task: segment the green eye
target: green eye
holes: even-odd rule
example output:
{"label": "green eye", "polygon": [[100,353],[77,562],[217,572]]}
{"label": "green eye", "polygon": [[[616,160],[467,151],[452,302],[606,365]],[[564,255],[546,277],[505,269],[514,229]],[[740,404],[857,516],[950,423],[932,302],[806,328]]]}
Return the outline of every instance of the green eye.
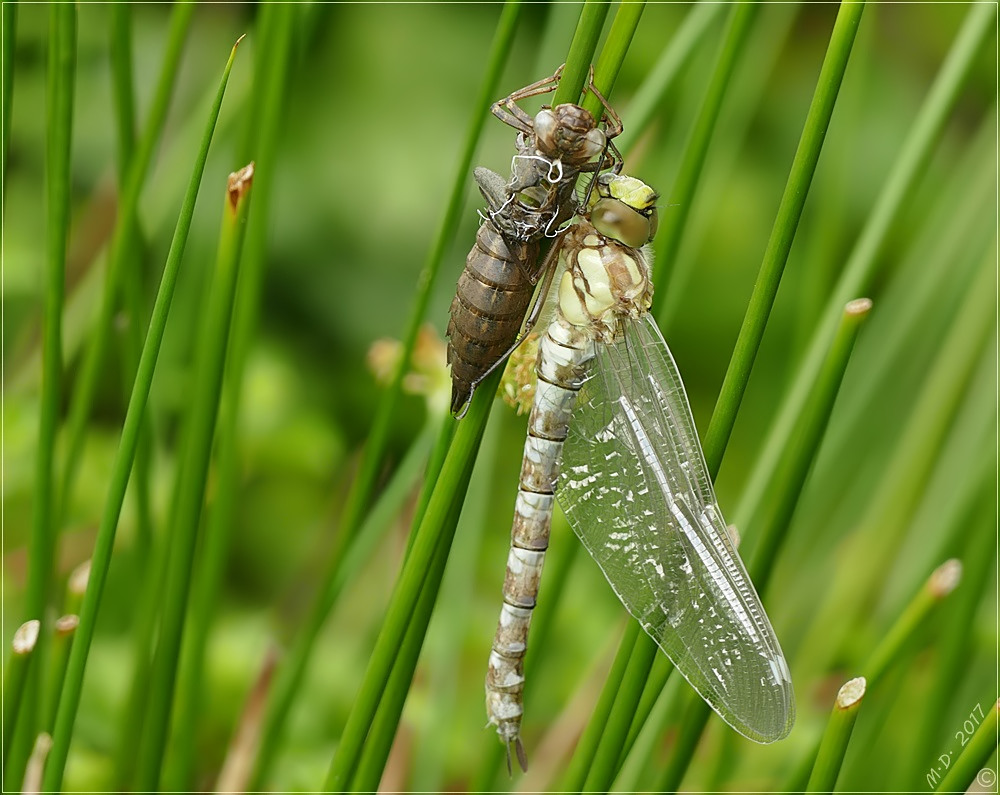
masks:
{"label": "green eye", "polygon": [[617,199],[600,199],[591,212],[591,222],[600,233],[633,248],[639,248],[649,241],[655,231],[656,218],[655,213],[651,218],[647,218]]}

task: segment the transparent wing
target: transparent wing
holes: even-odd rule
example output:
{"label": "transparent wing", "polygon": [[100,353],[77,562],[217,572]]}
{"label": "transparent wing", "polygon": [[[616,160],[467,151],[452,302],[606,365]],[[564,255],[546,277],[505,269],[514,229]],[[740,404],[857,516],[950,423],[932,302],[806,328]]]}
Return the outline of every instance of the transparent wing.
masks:
{"label": "transparent wing", "polygon": [[757,742],[769,743],[787,735],[794,720],[794,698],[787,665],[759,599],[732,544],[713,491],[683,385],[672,356],[651,317],[628,324],[623,340],[613,345],[598,345],[597,358],[577,401],[563,453],[558,498],[572,527],[603,571],[622,602],[707,703],[738,732]]}

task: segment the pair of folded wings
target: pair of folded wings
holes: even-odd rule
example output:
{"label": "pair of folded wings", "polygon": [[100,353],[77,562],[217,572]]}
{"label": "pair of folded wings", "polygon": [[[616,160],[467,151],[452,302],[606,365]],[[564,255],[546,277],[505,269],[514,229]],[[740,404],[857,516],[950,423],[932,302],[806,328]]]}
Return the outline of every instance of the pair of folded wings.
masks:
{"label": "pair of folded wings", "polygon": [[612,345],[597,345],[597,357],[577,400],[564,449],[557,497],[573,529],[599,565],[622,602],[706,702],[737,731],[756,742],[769,743],[787,736],[794,720],[794,699],[787,665],[766,614],[729,537],[712,488],[683,385],[670,352],[651,317],[626,322],[624,338]]}

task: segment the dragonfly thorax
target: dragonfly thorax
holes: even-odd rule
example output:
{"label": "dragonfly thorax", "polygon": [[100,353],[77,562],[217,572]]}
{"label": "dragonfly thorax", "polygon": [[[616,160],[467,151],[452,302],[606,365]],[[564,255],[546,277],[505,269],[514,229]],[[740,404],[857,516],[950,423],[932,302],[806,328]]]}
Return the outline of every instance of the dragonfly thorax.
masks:
{"label": "dragonfly thorax", "polygon": [[652,287],[647,257],[640,249],[626,246],[617,240],[600,233],[592,223],[583,220],[568,231],[565,249],[566,269],[560,282],[558,299],[560,312],[570,324],[583,328],[596,340],[610,342],[618,337],[622,319],[639,317],[648,311],[652,296]]}
{"label": "dragonfly thorax", "polygon": [[534,117],[534,130],[537,149],[540,154],[551,159],[562,160],[573,166],[580,166],[603,152],[607,144],[605,133],[599,129],[593,115],[585,109],[574,104],[564,103],[550,109],[545,107]]}

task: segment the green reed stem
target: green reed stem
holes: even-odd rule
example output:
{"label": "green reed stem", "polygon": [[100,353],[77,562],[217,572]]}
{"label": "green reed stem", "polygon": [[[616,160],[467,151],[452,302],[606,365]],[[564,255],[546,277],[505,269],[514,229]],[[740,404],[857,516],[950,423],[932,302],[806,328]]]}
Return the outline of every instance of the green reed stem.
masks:
{"label": "green reed stem", "polygon": [[45,684],[43,703],[43,718],[40,730],[51,735],[54,728],[58,706],[60,700],[73,641],[79,624],[78,615],[64,615],[55,621],[53,628],[53,636],[48,663],[48,678]]}
{"label": "green reed stem", "polygon": [[692,6],[684,20],[674,34],[632,98],[628,108],[628,123],[616,143],[622,152],[629,156],[639,138],[652,122],[663,97],[687,64],[713,22],[725,8],[726,4],[701,2]]}
{"label": "green reed stem", "polygon": [[845,561],[849,561],[850,576],[839,576],[814,615],[815,620],[802,644],[799,661],[808,670],[824,670],[826,656],[837,652],[853,621],[870,601],[879,584],[882,567],[898,543],[936,462],[939,452],[991,328],[995,309],[994,295],[995,261],[991,252],[973,282],[952,326],[928,369],[928,373],[881,481],[845,550]]}
{"label": "green reed stem", "polygon": [[[650,674],[651,668],[658,655],[658,648],[655,643],[641,642],[637,639],[621,682],[615,689],[613,708],[605,723],[598,747],[593,757],[584,787],[585,791],[609,791],[612,784],[620,769],[620,761],[623,757],[623,739],[627,736]],[[631,625],[638,625],[632,620]]]}
{"label": "green reed stem", "polygon": [[[792,443],[787,447],[775,473],[776,491],[780,496],[766,520],[754,555],[748,568],[751,580],[761,594],[765,591],[778,552],[784,539],[813,462],[817,454],[860,328],[871,307],[868,299],[858,299],[847,304],[843,311],[836,335],[796,426],[798,431]],[[659,787],[667,790],[679,788],[711,712],[707,704],[699,700],[690,705],[675,747]],[[726,447],[729,437],[718,436],[712,442],[706,441],[706,457],[713,479],[722,460],[708,451]],[[716,412],[727,409],[721,400],[717,405]],[[743,350],[742,355],[755,355],[756,351]]]}
{"label": "green reed stem", "polygon": [[867,299],[856,299],[845,306],[832,344],[797,424],[797,432],[784,452],[774,473],[774,493],[778,495],[767,516],[753,523],[761,529],[754,552],[748,564],[748,572],[758,592],[762,594],[766,592],[777,555],[787,534],[794,513],[822,441],[861,326],[867,318],[873,304]]}
{"label": "green reed stem", "polygon": [[634,717],[629,728],[619,761],[619,768],[623,765],[634,744],[653,710],[660,695],[674,671],[674,666],[666,655],[656,655],[640,700],[636,707]]}
{"label": "green reed stem", "polygon": [[[656,105],[695,50],[697,44],[722,5],[698,5],[691,11],[666,48],[660,60],[643,84],[633,101],[625,131],[618,140],[621,149],[627,152],[652,119]],[[526,670],[532,670],[532,661],[543,644],[548,625],[556,612],[563,588],[579,545],[574,544],[551,561],[547,560],[547,574],[543,585],[546,609],[539,611],[532,623],[532,643],[529,647],[525,664]],[[654,655],[653,672],[658,686],[654,686],[655,693],[647,688],[633,717],[629,736],[619,762],[622,762],[654,704],[671,668],[666,658]],[[647,646],[642,652],[648,656],[652,648]],[[598,75],[598,87],[603,86]],[[629,711],[622,708],[623,715]]]}
{"label": "green reed stem", "polygon": [[60,789],[82,688],[84,674],[102,596],[110,565],[116,531],[142,424],[143,417],[168,316],[179,269],[191,224],[201,180],[235,54],[235,46],[225,68],[195,163],[161,279],[129,404],[127,409],[118,450],[112,468],[109,489],[95,543],[87,589],[80,614],[80,623],[70,656],[64,692],[58,710],[52,747],[46,767],[44,783],[45,790],[56,791]]}
{"label": "green reed stem", "polygon": [[570,46],[561,78],[552,100],[552,106],[565,103],[577,103],[587,83],[593,56],[611,4],[605,0],[585,0]]}
{"label": "green reed stem", "polygon": [[[946,775],[942,778],[935,791],[940,792],[963,792],[969,790],[979,773],[997,748],[998,709],[1000,709],[1000,702],[994,702],[970,740],[966,743],[957,760],[953,762]],[[992,775],[982,782],[988,787],[996,786],[995,771],[991,771]]]}
{"label": "green reed stem", "polygon": [[725,446],[734,426],[738,408],[742,400],[776,295],[814,175],[851,52],[864,7],[864,2],[848,2],[841,4],[802,133],[751,298],[718,399],[722,410],[715,413],[706,435],[706,447]]}
{"label": "green reed stem", "polygon": [[464,421],[460,422],[412,546],[398,579],[357,698],[351,710],[324,786],[328,790],[341,791],[348,787],[360,758],[363,746],[402,644],[439,544],[449,549],[454,533],[459,511],[456,506],[462,502],[501,373],[498,369],[483,381],[473,397]]}
{"label": "green reed stem", "polygon": [[72,181],[71,157],[77,48],[77,14],[75,5],[52,5],[50,12],[46,97],[46,212],[47,218],[42,331],[41,378],[39,393],[39,426],[36,456],[31,530],[28,540],[27,582],[24,608],[27,616],[36,617],[42,624],[37,651],[28,659],[39,660],[28,674],[24,699],[25,709],[20,721],[12,727],[11,745],[5,747],[4,784],[19,787],[21,782],[8,777],[21,775],[25,768],[41,718],[42,670],[48,638],[47,611],[52,595],[57,533],[55,450],[62,398],[62,321],[64,305],[67,246],[69,237]]}
{"label": "green reed stem", "polygon": [[833,792],[866,690],[866,680],[862,677],[848,681],[842,686],[838,694],[823,737],[806,790],[808,792]]}
{"label": "green reed stem", "polygon": [[[939,659],[932,683],[923,702],[921,724],[915,735],[913,750],[915,759],[933,759],[936,746],[943,738],[942,716],[947,715],[954,701],[956,683],[961,682],[968,671],[971,644],[969,630],[986,597],[991,599],[995,581],[994,566],[997,556],[996,513],[996,459],[995,452],[973,502],[973,508],[964,512],[962,528],[982,528],[968,536],[962,552],[962,585],[946,607],[947,616],[936,644]],[[925,784],[923,771],[917,771],[911,784],[914,788]],[[995,439],[996,425],[992,429]]]}
{"label": "green reed stem", "polygon": [[66,581],[66,593],[62,611],[66,615],[70,614],[79,615],[82,608],[83,599],[88,585],[90,569],[90,561],[86,560],[71,571]]}
{"label": "green reed stem", "polygon": [[[595,83],[599,91],[607,98],[612,92],[621,67],[645,7],[645,0],[619,4],[617,11],[595,67]],[[594,94],[586,94],[582,106],[592,114],[596,119],[600,119],[604,111],[599,99]]]}
{"label": "green reed stem", "polygon": [[315,643],[339,593],[338,573],[366,512],[379,474],[391,424],[400,398],[403,377],[408,369],[433,286],[446,250],[457,228],[472,160],[487,115],[484,111],[496,93],[501,73],[512,46],[514,32],[521,8],[520,0],[508,0],[500,17],[481,86],[471,115],[462,153],[459,158],[447,206],[418,280],[417,293],[405,332],[399,364],[388,387],[380,400],[368,439],[342,515],[337,542],[323,579],[322,592],[315,602],[288,656],[279,667],[267,709],[259,758],[252,781],[256,787],[264,782],[275,757],[276,747],[295,696],[298,691]]}
{"label": "green reed stem", "polygon": [[[431,566],[382,695],[350,786],[351,791],[375,791],[379,786],[407,697],[449,554],[450,545],[438,545]],[[423,484],[411,524],[415,530],[422,522],[449,449],[456,425],[449,415],[443,421],[423,477]],[[421,451],[411,450],[407,457],[416,466],[425,459],[426,445],[420,441],[429,442],[432,426],[428,425],[413,447],[421,446]],[[349,560],[362,550],[363,531],[348,556]],[[416,539],[416,533],[410,532],[404,558],[408,559]],[[457,512],[446,521],[458,523],[463,501],[457,501],[453,507]],[[383,498],[372,513],[372,520],[386,502]],[[355,570],[359,562],[350,566],[346,563],[342,571]],[[372,540],[366,545],[374,550],[375,535],[369,534]],[[400,472],[408,465],[404,459]]]}
{"label": "green reed stem", "polygon": [[[955,287],[967,284],[978,263],[978,252],[986,247],[996,232],[995,214],[990,206],[995,192],[995,176],[981,165],[994,155],[997,134],[995,107],[981,123],[971,143],[951,172],[945,187],[919,235],[915,237],[901,267],[915,275],[907,280],[906,300],[896,313],[892,324],[879,330],[879,344],[875,350],[869,350],[863,366],[873,375],[854,385],[850,400],[844,402],[839,410],[841,418],[828,439],[828,461],[839,462],[855,446],[859,426],[868,416],[875,397],[890,387],[895,374],[893,363],[906,360],[914,339],[931,318],[940,315],[942,296],[955,292]],[[831,490],[820,513],[839,501],[836,490]],[[817,477],[828,477],[829,469],[817,473]],[[949,317],[942,317],[942,327],[951,323]],[[899,278],[907,278],[901,269]],[[955,252],[962,252],[957,262]]]}
{"label": "green reed stem", "polygon": [[[420,592],[396,659],[387,681],[356,770],[350,785],[350,792],[374,792],[378,789],[397,729],[441,584],[450,547],[450,543],[439,543],[434,551],[426,579]],[[462,504],[456,500],[446,521],[457,526]],[[470,466],[467,471],[470,478],[473,470]]]}
{"label": "green reed stem", "polygon": [[[965,745],[957,759],[951,765],[947,773],[941,780],[935,790],[937,792],[964,792],[970,789],[975,781],[978,773],[983,769],[990,757],[997,749],[998,708],[1000,708],[1000,702],[994,702],[970,740]],[[995,772],[988,778],[982,782],[988,786],[995,786],[996,779]]]}
{"label": "green reed stem", "polygon": [[964,23],[905,141],[862,232],[828,301],[826,311],[817,326],[802,362],[796,371],[795,380],[775,414],[774,424],[768,435],[766,444],[752,473],[736,513],[736,523],[741,526],[744,518],[756,514],[782,451],[788,444],[811,385],[815,379],[843,306],[850,299],[866,292],[884,258],[879,256],[890,230],[925,166],[984,37],[991,30],[995,7],[990,4],[971,5]]}
{"label": "green reed stem", "polygon": [[[663,214],[657,242],[658,258],[669,268],[673,268],[683,231],[686,225],[717,120],[737,62],[757,11],[756,2],[737,2],[733,4],[727,29],[717,57],[712,77],[687,142],[675,183],[665,203],[671,204],[671,212]],[[652,309],[660,327],[666,329],[669,305],[664,303],[664,296],[672,292],[660,277],[661,288],[654,294]]]}
{"label": "green reed stem", "polygon": [[119,167],[119,188],[123,193],[125,176],[128,172],[135,145],[135,110],[132,62],[131,13],[131,5],[126,3],[109,5],[111,72],[118,145]]}
{"label": "green reed stem", "polygon": [[113,316],[128,265],[127,259],[131,248],[130,240],[138,224],[139,198],[157,145],[165,127],[165,119],[194,8],[193,0],[184,0],[175,4],[162,68],[145,130],[130,164],[123,193],[119,201],[114,234],[109,248],[108,265],[100,308],[93,332],[89,337],[70,404],[66,433],[67,445],[58,504],[61,510],[67,505],[78,469],[85,439],[88,419],[100,379],[102,366],[110,342]]}
{"label": "green reed stem", "polygon": [[[120,715],[113,767],[113,780],[114,788],[121,791],[131,790],[145,718],[155,636],[158,628],[160,602],[168,556],[169,539],[164,532],[154,537],[146,575],[142,583],[137,601],[130,639],[132,663],[133,667],[124,706]],[[169,516],[164,525],[170,526]]]}
{"label": "green reed stem", "polygon": [[51,10],[47,96],[47,255],[46,260],[39,437],[36,452],[36,473],[32,526],[28,552],[28,578],[25,610],[29,616],[37,616],[44,624],[50,593],[56,532],[53,509],[54,487],[54,448],[60,410],[62,374],[62,316],[64,300],[66,251],[70,225],[71,157],[77,26],[76,7],[55,5]]}
{"label": "green reed stem", "polygon": [[136,789],[150,791],[158,788],[169,725],[191,583],[191,576],[219,406],[235,302],[236,287],[250,201],[253,163],[230,177],[225,200],[216,267],[200,339],[202,343],[198,353],[196,389],[181,454],[183,462],[177,476],[175,512],[170,527],[171,540],[158,640],[151,673],[149,700],[137,770]]}
{"label": "green reed stem", "polygon": [[[130,165],[135,149],[135,109],[132,62],[131,7],[127,2],[109,5],[110,25],[110,52],[113,102],[117,130],[118,152],[118,189],[120,197],[125,195]],[[131,389],[140,356],[145,315],[143,298],[142,269],[142,238],[138,220],[134,217],[132,227],[124,235],[125,256],[132,265],[123,269],[123,298],[128,322],[124,337],[123,393],[127,395]],[[146,566],[152,544],[153,525],[151,499],[152,429],[148,416],[141,434],[133,468],[132,480],[136,504],[136,553],[141,566]]]}
{"label": "green reed stem", "polygon": [[958,560],[952,559],[937,567],[909,602],[862,667],[869,686],[875,686],[888,670],[902,660],[911,640],[926,623],[933,609],[959,585],[962,574],[962,566]]}
{"label": "green reed stem", "polygon": [[[348,496],[336,547],[327,580],[331,579],[357,529],[370,500],[380,467],[390,425],[400,395],[403,376],[409,367],[419,330],[425,316],[432,288],[438,274],[445,251],[457,228],[465,193],[466,180],[486,117],[481,108],[489,106],[511,47],[521,7],[520,0],[508,0],[500,17],[483,81],[476,99],[446,210],[417,282],[417,293],[403,339],[402,354],[396,371],[378,407],[356,480]],[[330,612],[328,608],[322,611],[324,616]]]}
{"label": "green reed stem", "polygon": [[257,29],[264,39],[255,49],[254,82],[245,149],[255,160],[254,197],[241,266],[227,373],[220,412],[217,447],[216,496],[206,527],[203,553],[193,583],[188,628],[178,686],[175,722],[171,745],[175,753],[165,773],[164,788],[181,791],[192,787],[197,750],[196,726],[204,704],[204,660],[234,527],[242,466],[239,441],[239,425],[246,364],[256,329],[268,253],[267,243],[275,166],[278,160],[278,143],[285,116],[283,110],[291,61],[296,6],[284,4],[262,5]]}
{"label": "green reed stem", "polygon": [[610,714],[620,687],[638,643],[642,640],[644,634],[636,621],[630,620],[627,624],[614,660],[591,718],[577,743],[574,753],[558,789],[565,792],[582,792],[588,778],[594,756],[601,742],[604,726]]}
{"label": "green reed stem", "polygon": [[16,37],[17,2],[3,2],[2,9],[2,76],[2,142],[0,150],[0,190],[5,199],[7,156],[9,146],[13,93],[14,60]]}
{"label": "green reed stem", "polygon": [[41,626],[40,621],[35,618],[21,625],[15,633],[12,641],[10,654],[4,671],[2,723],[2,768],[7,768],[27,681],[28,675]]}

